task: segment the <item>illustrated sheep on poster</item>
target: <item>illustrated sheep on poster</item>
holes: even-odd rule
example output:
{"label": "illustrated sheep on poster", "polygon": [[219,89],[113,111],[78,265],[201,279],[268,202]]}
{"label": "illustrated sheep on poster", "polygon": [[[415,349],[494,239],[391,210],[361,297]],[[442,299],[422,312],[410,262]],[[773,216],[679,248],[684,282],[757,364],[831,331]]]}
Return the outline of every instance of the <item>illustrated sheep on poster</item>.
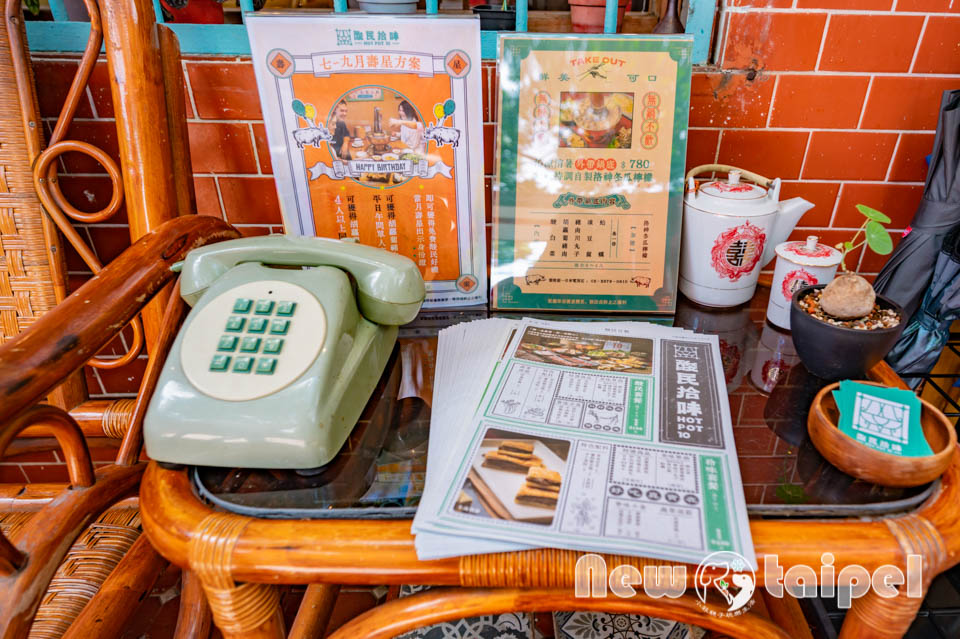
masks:
{"label": "illustrated sheep on poster", "polygon": [[438,120],[426,128],[425,133],[426,139],[434,141],[439,147],[449,143],[454,149],[458,147],[460,135],[460,130],[452,127],[441,126],[445,123],[447,117],[451,115],[455,112],[456,105],[454,100],[448,99],[442,103],[438,103],[434,106],[433,113]]}
{"label": "illustrated sheep on poster", "polygon": [[316,148],[321,148],[321,143],[333,141],[333,134],[321,123],[317,123],[315,119],[317,114],[314,105],[305,103],[298,99],[294,99],[291,105],[294,112],[298,117],[298,124],[301,119],[307,123],[306,127],[297,129],[293,131],[293,137],[299,149],[303,149],[306,145],[310,145]]}

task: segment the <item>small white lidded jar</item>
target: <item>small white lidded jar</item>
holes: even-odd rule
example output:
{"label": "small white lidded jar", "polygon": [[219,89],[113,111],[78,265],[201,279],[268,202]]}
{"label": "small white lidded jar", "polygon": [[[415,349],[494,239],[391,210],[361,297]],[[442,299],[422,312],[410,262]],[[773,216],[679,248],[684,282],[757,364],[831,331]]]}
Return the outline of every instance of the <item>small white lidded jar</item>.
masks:
{"label": "small white lidded jar", "polygon": [[779,244],[776,248],[777,258],[766,315],[771,324],[790,330],[790,308],[793,295],[795,291],[806,286],[829,283],[834,278],[841,259],[841,252],[833,247],[818,243],[818,236],[808,236],[805,241],[790,241]]}

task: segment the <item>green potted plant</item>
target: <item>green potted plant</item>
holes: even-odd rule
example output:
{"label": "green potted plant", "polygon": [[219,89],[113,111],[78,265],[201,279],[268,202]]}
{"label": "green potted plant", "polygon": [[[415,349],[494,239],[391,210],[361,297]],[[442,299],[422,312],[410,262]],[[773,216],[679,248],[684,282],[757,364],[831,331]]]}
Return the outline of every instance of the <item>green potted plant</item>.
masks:
{"label": "green potted plant", "polygon": [[514,31],[516,27],[516,8],[510,8],[508,0],[504,0],[499,4],[483,4],[472,7],[473,13],[480,17],[481,26],[481,30],[490,31]]}
{"label": "green potted plant", "polygon": [[896,303],[875,293],[871,284],[861,276],[847,269],[844,259],[853,251],[863,246],[881,255],[888,255],[894,247],[885,225],[892,222],[887,215],[860,203],[855,208],[866,218],[851,240],[838,244],[837,248],[841,251],[841,274],[828,284],[803,287],[793,295],[791,307],[791,326],[794,344],[801,360],[810,372],[825,379],[859,378],[884,357],[896,341],[904,327],[902,310]]}

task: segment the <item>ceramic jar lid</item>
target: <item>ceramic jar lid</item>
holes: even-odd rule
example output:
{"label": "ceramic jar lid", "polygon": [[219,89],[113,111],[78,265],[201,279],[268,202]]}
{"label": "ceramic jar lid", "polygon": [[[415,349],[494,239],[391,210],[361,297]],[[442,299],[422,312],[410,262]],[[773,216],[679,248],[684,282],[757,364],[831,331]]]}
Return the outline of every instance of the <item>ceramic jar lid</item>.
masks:
{"label": "ceramic jar lid", "polygon": [[726,200],[757,200],[767,196],[767,190],[757,185],[740,181],[741,175],[740,171],[730,171],[727,181],[717,180],[705,183],[700,188],[700,193]]}
{"label": "ceramic jar lid", "polygon": [[829,267],[839,264],[841,260],[841,251],[824,244],[818,243],[818,237],[812,235],[807,237],[805,241],[790,241],[779,244],[775,249],[778,256],[804,266]]}

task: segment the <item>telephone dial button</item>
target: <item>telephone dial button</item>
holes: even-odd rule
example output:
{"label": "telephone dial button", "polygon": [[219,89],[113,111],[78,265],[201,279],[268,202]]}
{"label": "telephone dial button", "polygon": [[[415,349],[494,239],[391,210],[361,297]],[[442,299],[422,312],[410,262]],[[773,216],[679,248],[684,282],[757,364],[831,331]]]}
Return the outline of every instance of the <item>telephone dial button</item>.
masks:
{"label": "telephone dial button", "polygon": [[277,360],[273,358],[262,358],[257,361],[256,372],[258,374],[273,374],[276,368]]}
{"label": "telephone dial button", "polygon": [[226,327],[226,331],[235,332],[241,332],[243,328],[246,321],[245,318],[232,316],[227,320]]}
{"label": "telephone dial button", "polygon": [[283,301],[282,302],[278,302],[276,312],[277,316],[293,316],[296,306],[296,302]]}
{"label": "telephone dial button", "polygon": [[237,357],[233,367],[233,372],[240,373],[249,373],[253,367],[254,357],[242,356],[241,357]]}
{"label": "telephone dial button", "polygon": [[243,298],[238,298],[234,303],[233,312],[238,313],[248,313],[250,310],[253,303],[251,299]]}
{"label": "telephone dial button", "polygon": [[212,359],[210,366],[210,370],[216,372],[227,371],[232,357],[225,355],[215,355]]}
{"label": "telephone dial button", "polygon": [[290,323],[290,320],[275,319],[271,321],[270,328],[270,334],[285,335],[288,331]]}
{"label": "telephone dial button", "polygon": [[273,312],[274,302],[270,300],[258,300],[255,307],[255,313],[259,315],[269,315]]}
{"label": "telephone dial button", "polygon": [[238,337],[228,335],[224,335],[219,339],[217,350],[222,351],[229,352],[233,352],[235,349],[238,341]]}
{"label": "telephone dial button", "polygon": [[284,340],[279,338],[269,338],[265,340],[263,348],[263,352],[269,354],[276,354],[280,353],[283,345]]}
{"label": "telephone dial button", "polygon": [[251,318],[249,325],[248,332],[251,333],[263,333],[266,329],[268,322],[265,318]]}
{"label": "telephone dial button", "polygon": [[244,352],[249,352],[256,353],[259,349],[261,339],[257,337],[245,337],[241,343],[240,350]]}

